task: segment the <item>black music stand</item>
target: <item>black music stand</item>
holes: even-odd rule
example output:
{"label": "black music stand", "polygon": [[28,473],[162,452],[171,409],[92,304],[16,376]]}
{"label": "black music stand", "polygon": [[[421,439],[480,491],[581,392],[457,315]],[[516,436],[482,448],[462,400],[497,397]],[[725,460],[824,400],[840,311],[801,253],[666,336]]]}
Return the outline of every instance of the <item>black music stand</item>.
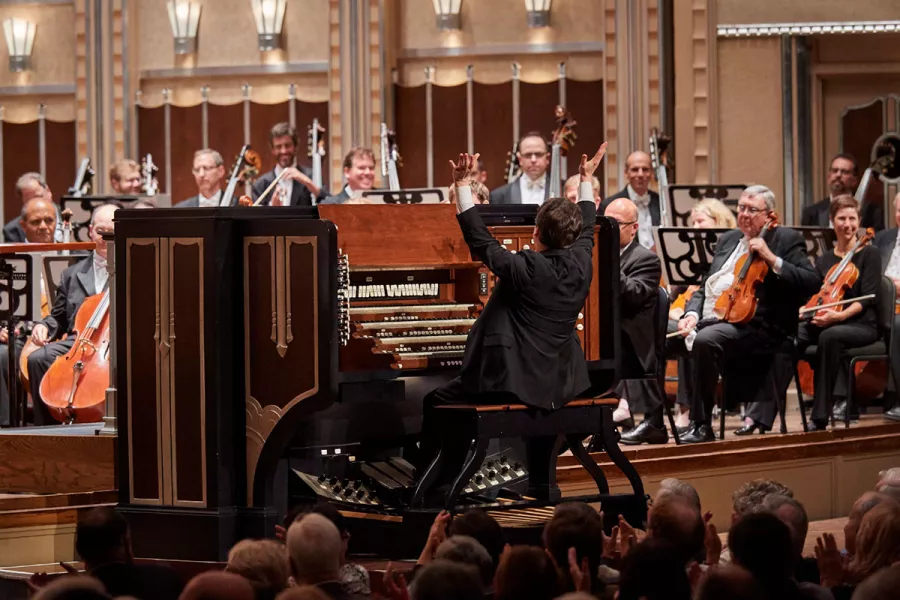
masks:
{"label": "black music stand", "polygon": [[668,285],[697,285],[709,270],[718,238],[732,229],[699,229],[680,227],[660,227],[653,230],[656,250],[661,262],[663,278]]}
{"label": "black music stand", "polygon": [[9,359],[8,366],[8,380],[10,407],[10,426],[21,426],[25,424],[25,408],[24,396],[20,397],[18,386],[17,371],[16,337],[15,333],[17,322],[21,320],[30,321],[40,314],[40,294],[35,294],[33,290],[40,289],[40,269],[34,268],[33,256],[23,253],[17,254],[0,255],[0,313],[6,320],[8,333],[7,350]]}
{"label": "black music stand", "polygon": [[836,241],[836,235],[834,230],[829,227],[819,227],[804,226],[800,227],[791,227],[802,234],[806,243],[807,252],[812,263],[815,264],[815,260],[824,253],[834,248]]}
{"label": "black music stand", "polygon": [[364,191],[361,196],[374,204],[439,204],[449,197],[449,193],[446,188],[416,188],[393,191],[391,190],[378,190]]}
{"label": "black music stand", "polygon": [[670,221],[674,227],[691,227],[690,218],[692,209],[700,201],[705,198],[714,198],[721,201],[737,215],[737,203],[742,192],[747,186],[743,184],[718,184],[696,185],[677,184],[668,186],[669,200],[669,209]]}

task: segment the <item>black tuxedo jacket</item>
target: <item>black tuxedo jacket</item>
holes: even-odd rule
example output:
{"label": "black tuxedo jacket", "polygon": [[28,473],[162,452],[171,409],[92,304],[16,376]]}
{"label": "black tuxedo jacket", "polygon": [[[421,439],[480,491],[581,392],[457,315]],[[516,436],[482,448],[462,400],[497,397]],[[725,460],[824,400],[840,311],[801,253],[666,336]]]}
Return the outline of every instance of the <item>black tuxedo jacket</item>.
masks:
{"label": "black tuxedo jacket", "polygon": [[[292,191],[289,206],[312,206],[312,195],[309,189],[301,183],[294,181],[292,187]],[[252,197],[254,201],[263,193],[276,178],[274,169],[258,177],[252,187]],[[316,200],[318,203],[328,196],[327,186],[323,185]],[[297,168],[311,179],[312,175],[311,169],[301,165],[297,165]],[[269,205],[274,189],[261,204],[262,205]]]}
{"label": "black tuxedo jacket", "polygon": [[[620,259],[620,309],[623,355],[623,379],[637,379],[656,372],[655,331],[656,327],[655,318],[661,274],[661,265],[658,256],[640,245],[636,238],[622,253]],[[634,372],[637,368],[641,368],[641,372]]]}
{"label": "black tuxedo jacket", "polygon": [[175,204],[172,208],[188,208],[199,207],[199,195],[197,195],[186,199],[182,201]]}
{"label": "black tuxedo jacket", "polygon": [[[511,182],[495,189],[490,192],[490,204],[522,204],[522,200],[520,184],[520,179],[525,175],[521,175]],[[545,176],[544,197],[544,202],[549,198],[550,174],[549,169]]]}
{"label": "black tuxedo jacket", "polygon": [[594,240],[595,208],[593,202],[578,202],[584,222],[580,235],[570,247],[539,253],[529,250],[512,253],[503,248],[484,225],[478,211],[469,208],[457,217],[473,257],[484,262],[499,279],[486,306],[469,333],[460,377],[464,390],[474,394],[505,392],[515,394],[522,403],[544,409],[557,409],[590,387],[586,361],[575,330],[576,321],[589,290],[592,274],[592,253]]}
{"label": "black tuxedo jacket", "polygon": [[51,312],[40,322],[47,326],[50,339],[57,339],[66,333],[73,333],[74,322],[76,314],[86,298],[96,294],[93,269],[93,253],[84,259],[64,270]]}
{"label": "black tuxedo jacket", "polygon": [[897,241],[899,228],[895,227],[890,229],[884,230],[876,234],[873,243],[879,251],[881,259],[882,273],[886,270]]}
{"label": "black tuxedo jacket", "polygon": [[[749,323],[768,331],[775,336],[793,335],[797,332],[798,309],[821,288],[822,280],[809,260],[804,239],[800,233],[787,227],[777,227],[766,236],[767,245],[783,262],[781,274],[777,276],[771,268],[766,277],[757,289],[758,306],[754,317]],[[718,272],[730,256],[743,236],[739,229],[734,229],[719,238],[711,266],[707,274],[703,277],[700,288],[691,298],[684,312],[695,312],[702,317],[702,309],[705,298],[706,282],[709,276]]]}
{"label": "black tuxedo jacket", "polygon": [[335,195],[329,196],[322,201],[321,204],[342,204],[350,198],[346,191],[346,185],[339,193]]}
{"label": "black tuxedo jacket", "polygon": [[[830,227],[830,207],[831,199],[828,197],[804,209],[802,214],[801,221],[801,226]],[[863,228],[872,228],[880,232],[884,227],[884,220],[883,207],[877,205],[873,203],[863,202],[861,205],[860,223]]]}
{"label": "black tuxedo jacket", "polygon": [[5,224],[3,228],[3,239],[5,243],[26,243],[26,238],[25,233],[20,224],[21,219],[17,217]]}
{"label": "black tuxedo jacket", "polygon": [[[650,190],[649,193],[650,197],[649,208],[651,215],[653,226],[660,226],[660,198],[657,192]],[[629,198],[627,187],[617,193],[603,200],[600,206],[599,214],[604,215],[607,206],[614,200],[622,198]]]}

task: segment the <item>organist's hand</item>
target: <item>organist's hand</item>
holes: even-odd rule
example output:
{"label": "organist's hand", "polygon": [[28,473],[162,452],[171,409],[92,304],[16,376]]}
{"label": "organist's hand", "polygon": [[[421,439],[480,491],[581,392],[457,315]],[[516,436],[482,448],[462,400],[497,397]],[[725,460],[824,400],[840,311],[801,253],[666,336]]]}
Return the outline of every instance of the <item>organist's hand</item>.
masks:
{"label": "organist's hand", "polygon": [[606,154],[607,142],[604,142],[597,151],[594,157],[588,160],[586,153],[582,155],[581,161],[579,169],[580,179],[583,182],[592,182],[592,178],[595,171]]}
{"label": "organist's hand", "polygon": [[32,342],[39,346],[45,346],[49,340],[49,331],[46,325],[39,323],[33,327],[31,338]]}
{"label": "organist's hand", "polygon": [[449,161],[452,172],[453,182],[455,186],[469,186],[475,180],[473,171],[481,154],[470,155],[467,153],[461,153],[459,156],[459,162],[454,164],[453,160]]}
{"label": "organist's hand", "polygon": [[681,318],[678,323],[678,331],[682,333],[682,335],[687,336],[696,327],[698,320],[696,316],[692,314],[686,316]]}

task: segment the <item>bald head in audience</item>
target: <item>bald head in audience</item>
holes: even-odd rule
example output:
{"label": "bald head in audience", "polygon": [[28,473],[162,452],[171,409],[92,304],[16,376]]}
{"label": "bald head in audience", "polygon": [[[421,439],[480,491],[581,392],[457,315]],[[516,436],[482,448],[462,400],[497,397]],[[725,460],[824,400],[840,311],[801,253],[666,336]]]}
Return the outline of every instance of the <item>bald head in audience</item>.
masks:
{"label": "bald head in audience", "polygon": [[108,600],[112,597],[107,594],[102,583],[93,577],[80,576],[76,577],[63,577],[56,579],[40,589],[37,593],[32,596],[32,600]]}
{"label": "bald head in audience", "polygon": [[342,544],[340,534],[336,526],[324,516],[312,513],[302,516],[291,525],[287,532],[286,543],[291,566],[291,571],[298,585],[314,585],[322,582],[338,580],[341,563]]}
{"label": "bald head in audience", "polygon": [[704,544],[705,526],[702,517],[692,501],[680,496],[672,495],[663,495],[654,504],[650,512],[647,533],[649,538],[663,539],[673,544],[678,552],[679,557],[685,565],[694,558],[703,548]]}
{"label": "bald head in audience", "polygon": [[692,504],[699,513],[701,510],[701,503],[699,495],[696,489],[688,482],[675,478],[665,478],[661,483],[655,499],[657,501],[664,496],[670,495],[683,498]]}
{"label": "bald head in audience", "polygon": [[208,571],[195,576],[187,585],[178,600],[255,600],[254,590],[249,582],[241,576],[231,573],[216,571]]}

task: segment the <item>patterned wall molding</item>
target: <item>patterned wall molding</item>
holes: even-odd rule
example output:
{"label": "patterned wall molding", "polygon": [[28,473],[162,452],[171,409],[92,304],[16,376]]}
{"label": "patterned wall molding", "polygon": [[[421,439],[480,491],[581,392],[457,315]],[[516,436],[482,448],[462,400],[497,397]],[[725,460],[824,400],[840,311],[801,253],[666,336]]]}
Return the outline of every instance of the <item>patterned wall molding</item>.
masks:
{"label": "patterned wall molding", "polygon": [[716,36],[721,37],[763,37],[789,35],[794,36],[819,35],[850,34],[894,33],[900,31],[900,21],[846,21],[839,22],[774,23],[766,24],[721,24],[716,27]]}

